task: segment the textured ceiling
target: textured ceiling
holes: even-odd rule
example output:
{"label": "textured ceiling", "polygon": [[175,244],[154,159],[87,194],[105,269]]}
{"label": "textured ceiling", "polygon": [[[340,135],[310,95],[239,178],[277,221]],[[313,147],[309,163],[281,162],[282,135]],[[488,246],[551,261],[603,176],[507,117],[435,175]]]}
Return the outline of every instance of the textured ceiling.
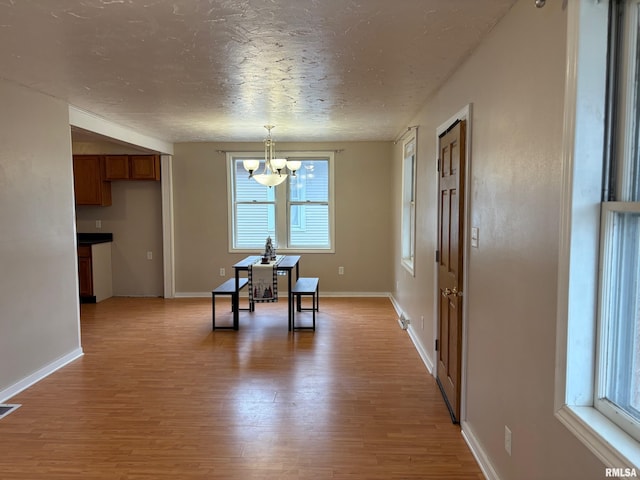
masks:
{"label": "textured ceiling", "polygon": [[279,141],[391,140],[406,129],[411,118],[516,0],[54,0],[0,0],[0,76],[62,99],[79,108],[145,134],[170,142],[201,141],[254,141],[265,137],[264,124],[276,124],[273,135]]}

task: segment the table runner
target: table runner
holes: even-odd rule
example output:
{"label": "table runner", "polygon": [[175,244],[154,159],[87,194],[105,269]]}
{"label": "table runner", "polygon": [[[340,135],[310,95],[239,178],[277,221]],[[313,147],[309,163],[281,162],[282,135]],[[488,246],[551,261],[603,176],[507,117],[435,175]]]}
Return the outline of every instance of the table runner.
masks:
{"label": "table runner", "polygon": [[277,261],[273,261],[267,264],[257,263],[253,265],[249,265],[248,271],[249,287],[249,301],[258,303],[277,302],[278,298],[277,293]]}

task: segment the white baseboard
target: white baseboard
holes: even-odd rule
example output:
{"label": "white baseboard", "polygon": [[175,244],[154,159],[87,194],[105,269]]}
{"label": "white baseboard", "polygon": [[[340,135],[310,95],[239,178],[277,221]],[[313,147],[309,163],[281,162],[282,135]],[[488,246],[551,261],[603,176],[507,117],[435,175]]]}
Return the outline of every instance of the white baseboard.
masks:
{"label": "white baseboard", "polygon": [[[432,359],[420,341],[412,327],[410,323],[407,329],[408,334],[420,356],[428,371],[432,376],[434,373],[434,364]],[[398,317],[402,317],[404,313],[396,300],[392,295],[388,295],[391,301],[398,316]]]}
{"label": "white baseboard", "polygon": [[324,292],[321,290],[320,292],[321,296],[325,297],[336,298],[377,298],[391,298],[391,294],[388,292]]}
{"label": "white baseboard", "polygon": [[391,293],[389,296],[389,297],[392,304],[399,318],[400,317],[402,316],[404,312],[403,312],[395,298]]}
{"label": "white baseboard", "polygon": [[174,296],[174,298],[211,298],[211,292],[176,292]]}
{"label": "white baseboard", "polygon": [[485,452],[478,441],[473,431],[466,421],[461,421],[461,431],[465,441],[469,447],[483,474],[487,480],[501,480],[494,468]]}
{"label": "white baseboard", "polygon": [[[320,296],[326,298],[360,298],[364,297],[371,298],[392,298],[389,292],[327,292],[320,290]],[[211,298],[211,292],[175,292],[175,298]],[[279,295],[286,297],[288,293],[286,290],[278,290]],[[245,292],[240,291],[240,297],[245,297],[249,295]]]}
{"label": "white baseboard", "polygon": [[74,350],[45,366],[37,371],[5,389],[0,391],[0,403],[4,402],[51,374],[80,357],[83,356],[83,351],[81,347]]}
{"label": "white baseboard", "polygon": [[410,323],[407,330],[408,334],[420,356],[428,371],[432,376],[434,373],[434,365],[433,361],[415,333]]}

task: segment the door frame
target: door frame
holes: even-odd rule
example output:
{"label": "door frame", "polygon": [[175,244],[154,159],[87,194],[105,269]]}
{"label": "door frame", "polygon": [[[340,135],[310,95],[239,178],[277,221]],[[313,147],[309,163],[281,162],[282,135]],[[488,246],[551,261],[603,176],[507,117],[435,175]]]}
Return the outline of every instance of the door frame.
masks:
{"label": "door frame", "polygon": [[[460,425],[466,418],[466,388],[467,366],[467,340],[468,298],[468,268],[470,249],[470,206],[471,168],[472,108],[473,104],[469,103],[456,113],[437,127],[435,137],[436,159],[440,157],[439,138],[444,133],[455,123],[459,120],[466,120],[465,151],[465,177],[464,184],[465,192],[463,216],[464,220],[463,237],[463,264],[462,268],[463,282],[462,323],[461,368],[460,403]],[[438,268],[434,268],[434,287],[433,318],[438,319],[439,294],[438,287]],[[437,378],[438,359],[434,341],[431,350],[434,366],[433,376]],[[437,249],[438,243],[438,216],[436,216],[436,222],[434,230],[434,241]],[[433,327],[434,340],[439,339],[439,322],[435,321]],[[434,175],[436,181],[435,192],[438,193],[438,176]]]}

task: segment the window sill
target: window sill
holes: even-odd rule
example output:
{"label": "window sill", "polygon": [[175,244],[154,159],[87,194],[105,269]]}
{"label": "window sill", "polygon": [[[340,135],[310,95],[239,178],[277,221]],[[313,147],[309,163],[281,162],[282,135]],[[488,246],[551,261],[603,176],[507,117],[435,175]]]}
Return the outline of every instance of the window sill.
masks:
{"label": "window sill", "polygon": [[588,407],[568,406],[566,405],[556,412],[556,417],[586,446],[608,467],[617,468],[634,468],[640,471],[640,443],[635,440],[594,408]]}
{"label": "window sill", "polygon": [[401,263],[404,268],[412,275],[410,276],[415,276],[414,269],[414,264],[408,260],[406,259],[402,259]]}

